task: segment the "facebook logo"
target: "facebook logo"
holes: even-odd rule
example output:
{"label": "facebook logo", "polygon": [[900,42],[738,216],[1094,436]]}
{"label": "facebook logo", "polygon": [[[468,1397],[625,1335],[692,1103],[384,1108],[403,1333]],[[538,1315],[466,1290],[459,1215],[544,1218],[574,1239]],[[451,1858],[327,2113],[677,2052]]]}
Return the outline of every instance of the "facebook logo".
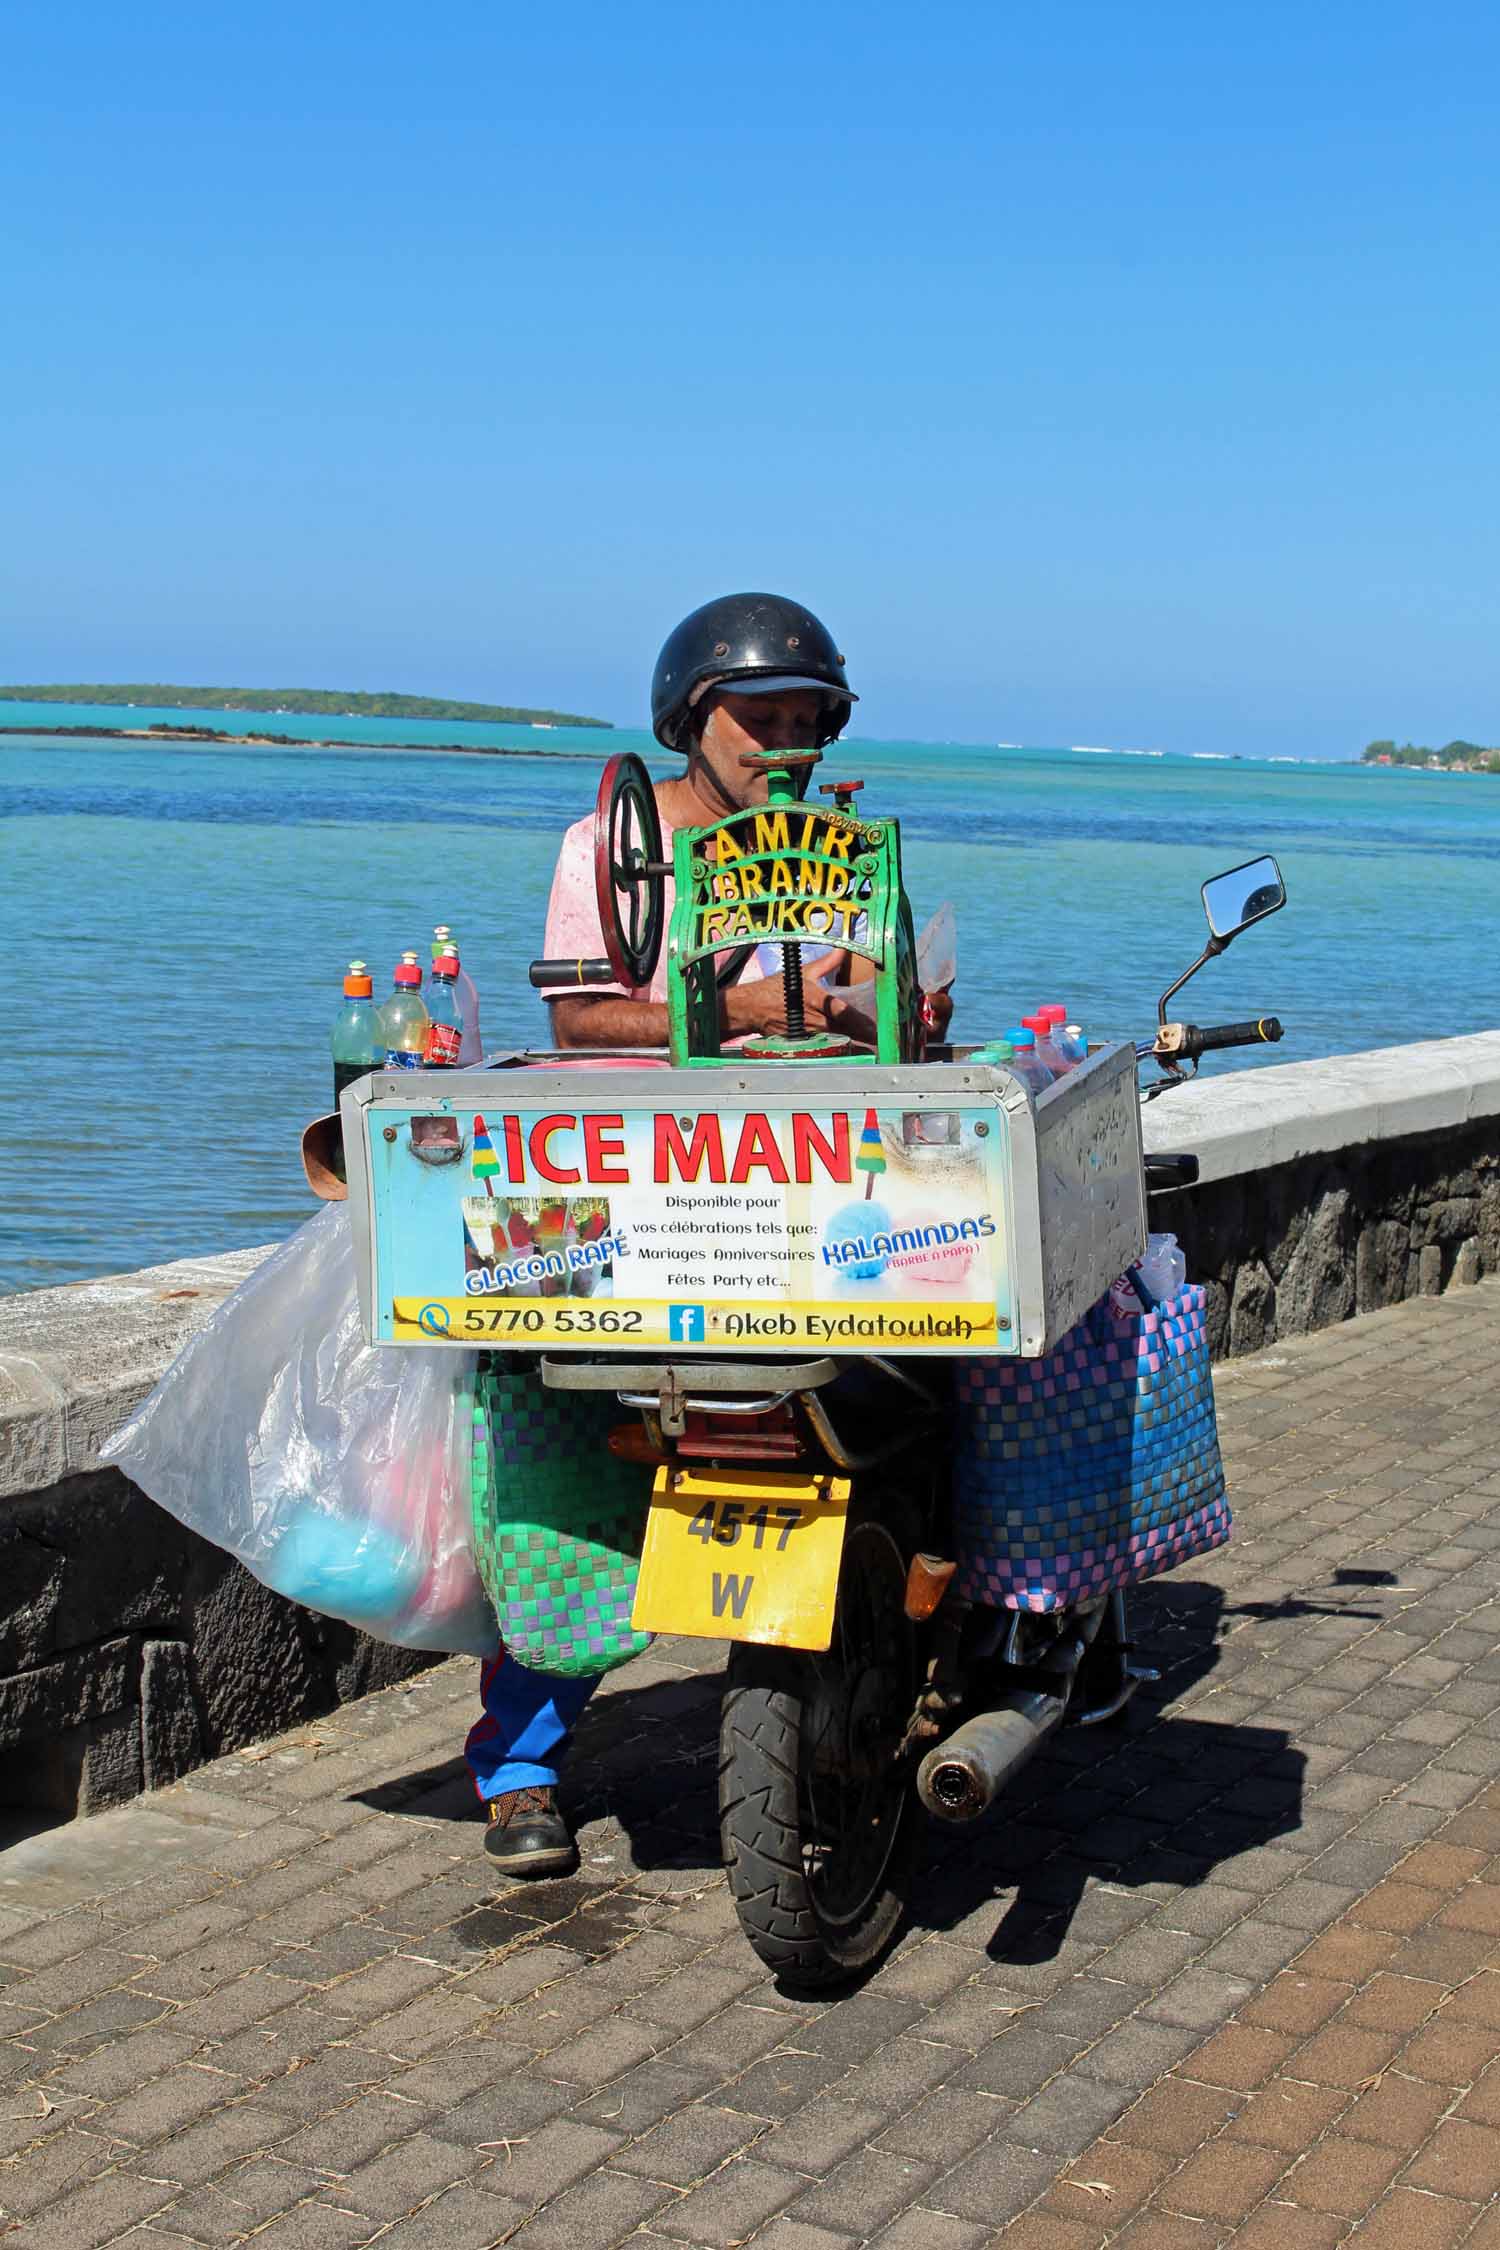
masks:
{"label": "facebook logo", "polygon": [[674,1342],[691,1344],[704,1342],[706,1334],[706,1316],[702,1305],[675,1305],[669,1308],[669,1339]]}

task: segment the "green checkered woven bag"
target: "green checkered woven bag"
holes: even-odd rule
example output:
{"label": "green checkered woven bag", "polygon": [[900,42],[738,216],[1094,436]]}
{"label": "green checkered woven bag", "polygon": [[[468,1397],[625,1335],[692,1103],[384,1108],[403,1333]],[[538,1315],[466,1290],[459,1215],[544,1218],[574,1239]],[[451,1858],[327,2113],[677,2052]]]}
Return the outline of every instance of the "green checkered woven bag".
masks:
{"label": "green checkered woven bag", "polygon": [[500,1358],[482,1362],[475,1382],[473,1468],[474,1548],[481,1578],[494,1606],[504,1649],[525,1667],[565,1678],[605,1672],[644,1650],[652,1639],[630,1623],[650,1495],[649,1482],[639,1466],[621,1461],[608,1449],[607,1436],[619,1417],[612,1396],[547,1390],[532,1368]]}

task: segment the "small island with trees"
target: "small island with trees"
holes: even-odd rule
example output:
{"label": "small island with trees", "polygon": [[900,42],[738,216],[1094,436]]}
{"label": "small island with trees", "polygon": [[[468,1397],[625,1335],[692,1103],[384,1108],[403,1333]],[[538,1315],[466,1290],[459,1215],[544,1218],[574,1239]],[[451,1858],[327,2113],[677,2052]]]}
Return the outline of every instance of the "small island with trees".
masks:
{"label": "small island with trees", "polygon": [[1482,746],[1463,740],[1455,740],[1438,749],[1411,744],[1397,745],[1393,740],[1377,740],[1368,744],[1362,754],[1362,763],[1427,770],[1500,773],[1500,748]]}
{"label": "small island with trees", "polygon": [[388,718],[552,727],[611,728],[608,720],[554,710],[496,705],[411,695],[395,692],[189,687],[149,683],[135,684],[0,685],[0,702],[28,702],[123,707],[257,712],[299,716],[330,716],[361,719]]}

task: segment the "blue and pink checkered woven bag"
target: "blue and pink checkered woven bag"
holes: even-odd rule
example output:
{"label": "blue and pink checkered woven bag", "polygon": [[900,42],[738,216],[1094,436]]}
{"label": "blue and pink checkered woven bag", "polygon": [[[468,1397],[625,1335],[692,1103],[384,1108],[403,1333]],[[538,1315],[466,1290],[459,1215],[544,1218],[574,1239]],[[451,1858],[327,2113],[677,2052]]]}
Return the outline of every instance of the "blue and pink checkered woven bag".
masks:
{"label": "blue and pink checkered woven bag", "polygon": [[1042,1612],[1142,1581],[1225,1542],[1231,1528],[1215,1419],[1203,1288],[1191,1284],[1154,1311],[1121,1317],[1104,1300],[1043,1360],[982,1359],[964,1363],[958,1376],[954,1503],[960,1589],[974,1601]]}

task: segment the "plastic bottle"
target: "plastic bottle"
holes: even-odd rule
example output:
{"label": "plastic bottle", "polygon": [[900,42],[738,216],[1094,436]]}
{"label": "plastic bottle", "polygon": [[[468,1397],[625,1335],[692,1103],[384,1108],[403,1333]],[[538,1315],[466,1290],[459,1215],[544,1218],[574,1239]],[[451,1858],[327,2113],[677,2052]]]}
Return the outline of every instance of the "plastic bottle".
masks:
{"label": "plastic bottle", "polygon": [[[472,979],[460,964],[456,981],[458,1006],[462,1027],[462,1038],[458,1057],[459,1067],[469,1067],[478,1063],[482,1056],[479,995]],[[432,951],[434,962],[445,953],[459,960],[459,944],[448,925],[439,925],[435,927]]]}
{"label": "plastic bottle", "polygon": [[1175,1234],[1152,1234],[1148,1240],[1147,1250],[1139,1265],[1141,1277],[1157,1303],[1169,1301],[1179,1295],[1186,1282],[1186,1259]]}
{"label": "plastic bottle", "polygon": [[1025,1020],[1025,1026],[1034,1032],[1037,1058],[1051,1073],[1054,1079],[1060,1077],[1074,1066],[1063,1053],[1055,1037],[1055,1020],[1052,1008],[1041,1008]]}
{"label": "plastic bottle", "polygon": [[1003,1040],[990,1043],[980,1048],[965,1059],[970,1061],[993,1066],[1010,1068],[1014,1051],[1009,1042]]}
{"label": "plastic bottle", "polygon": [[1015,1026],[1005,1035],[1014,1052],[1008,1067],[1028,1088],[1034,1096],[1042,1093],[1053,1083],[1055,1074],[1037,1055],[1035,1033],[1027,1026]]}
{"label": "plastic bottle", "polygon": [[387,1068],[416,1069],[423,1066],[428,1016],[420,995],[422,972],[415,952],[406,952],[395,968],[393,993],[380,1011],[380,1027],[385,1049],[384,1060]]}
{"label": "plastic bottle", "polygon": [[423,1054],[424,1066],[430,1068],[450,1068],[459,1065],[462,1041],[462,1025],[456,987],[459,966],[456,954],[444,953],[433,964],[426,1005],[428,1021]]}
{"label": "plastic bottle", "polygon": [[1087,1044],[1078,1026],[1067,1024],[1067,1009],[1062,1003],[1049,1003],[1037,1012],[1047,1021],[1050,1041],[1057,1054],[1062,1068],[1071,1069],[1087,1059]]}
{"label": "plastic bottle", "polygon": [[372,998],[372,979],[364,961],[351,961],[343,982],[344,1005],[336,1019],[331,1034],[335,1109],[345,1087],[383,1064],[386,1050],[379,1011]]}
{"label": "plastic bottle", "polygon": [[1186,1281],[1186,1260],[1174,1234],[1154,1234],[1149,1237],[1145,1254],[1111,1286],[1107,1299],[1113,1309],[1123,1319],[1138,1318],[1147,1305],[1158,1306],[1174,1299],[1181,1293]]}

